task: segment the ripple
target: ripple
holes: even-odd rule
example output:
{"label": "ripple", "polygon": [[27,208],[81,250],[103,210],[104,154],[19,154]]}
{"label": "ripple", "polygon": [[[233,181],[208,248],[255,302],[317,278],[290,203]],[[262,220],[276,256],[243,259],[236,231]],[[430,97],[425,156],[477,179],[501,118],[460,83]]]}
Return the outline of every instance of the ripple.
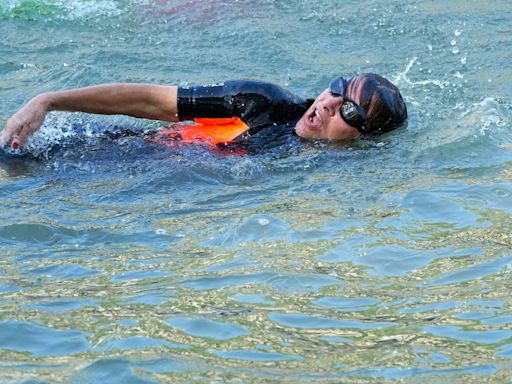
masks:
{"label": "ripple", "polygon": [[344,282],[332,276],[300,274],[291,274],[267,272],[261,272],[252,274],[238,274],[215,277],[209,277],[187,280],[180,283],[182,286],[192,288],[196,290],[204,290],[255,284],[258,285],[270,285],[276,289],[292,292],[313,292],[318,290],[323,287],[331,285],[339,285]]}
{"label": "ripple", "polygon": [[160,242],[162,246],[179,239],[177,237],[169,235],[160,235],[153,231],[116,233],[93,228],[80,230],[42,224],[23,223],[21,224],[11,224],[0,227],[0,239],[6,243],[24,247],[43,248],[47,246],[62,245],[68,245],[76,247],[77,245],[86,246],[93,246],[99,243],[112,244],[129,244],[133,243],[133,239],[137,238],[139,242],[148,244],[156,248]]}
{"label": "ripple", "polygon": [[272,305],[276,303],[276,302],[270,299],[269,299],[262,295],[256,294],[238,294],[234,296],[233,295],[232,299],[238,302],[250,304]]}
{"label": "ripple", "polygon": [[493,344],[500,343],[512,337],[512,331],[508,330],[490,330],[476,331],[464,330],[457,326],[441,325],[436,326],[429,326],[424,328],[424,332],[429,333],[435,336],[450,338],[463,341],[467,341],[482,344]]}
{"label": "ripple", "polygon": [[33,309],[46,312],[53,312],[57,313],[77,310],[84,307],[97,307],[98,305],[95,300],[87,299],[72,299],[66,300],[61,298],[60,300],[53,301],[41,303],[30,304],[26,304],[21,307],[27,309]]}
{"label": "ripple", "polygon": [[0,322],[0,348],[12,350],[20,352],[29,352],[35,357],[61,356],[73,355],[90,349],[90,345],[86,338],[86,334],[79,331],[63,331],[19,321],[11,320]]}
{"label": "ripple", "polygon": [[343,337],[335,336],[329,336],[325,337],[322,337],[318,340],[330,343],[337,343],[346,344],[354,342],[351,339]]}
{"label": "ripple", "polygon": [[[485,319],[490,317],[490,313],[471,311],[473,312],[465,312],[459,313],[456,315],[457,319],[479,321],[477,320]],[[483,322],[480,323],[483,324]]]}
{"label": "ripple", "polygon": [[146,372],[157,373],[181,373],[189,371],[193,371],[198,369],[198,364],[194,364],[194,365],[187,361],[182,361],[178,359],[172,359],[168,357],[163,358],[159,358],[150,360],[137,361],[135,365],[139,369]]}
{"label": "ripple", "polygon": [[322,240],[334,238],[332,231],[323,230],[307,231],[294,231],[287,222],[274,216],[257,214],[259,215],[253,215],[243,220],[242,224],[234,223],[220,233],[210,237],[210,238],[202,243],[207,246],[223,246],[234,247],[238,245],[252,242],[259,243],[281,241],[293,243],[297,243]]}
{"label": "ripple", "polygon": [[88,278],[96,276],[102,273],[101,271],[85,267],[75,264],[70,264],[66,265],[55,265],[39,267],[22,271],[22,274],[32,275],[36,275],[47,278],[57,280],[71,280]]}
{"label": "ripple", "polygon": [[215,354],[220,357],[227,359],[232,359],[248,361],[285,361],[302,360],[302,357],[293,355],[290,355],[273,352],[267,352],[255,350],[230,350],[228,351],[216,351]]}
{"label": "ripple", "polygon": [[335,248],[318,257],[318,260],[329,263],[346,262],[371,267],[370,274],[381,276],[402,276],[426,266],[436,259],[451,257],[462,257],[474,254],[481,254],[483,251],[479,249],[456,249],[452,248],[432,249],[420,249],[410,248],[399,245],[371,246],[366,236],[357,236],[341,244]]}
{"label": "ripple", "polygon": [[19,291],[19,288],[15,287],[16,286],[6,285],[0,285],[0,293],[6,293]]}
{"label": "ripple", "polygon": [[489,262],[471,266],[453,273],[450,273],[432,281],[432,282],[428,284],[436,286],[439,285],[455,284],[468,281],[472,281],[499,273],[505,268],[507,268],[512,262],[512,256],[492,260]]}
{"label": "ripple", "polygon": [[158,381],[146,377],[135,373],[133,368],[137,368],[137,364],[122,358],[104,358],[96,361],[70,378],[70,383],[79,384],[87,382],[98,383],[124,384],[128,383],[139,384],[158,384]]}
{"label": "ripple", "polygon": [[483,325],[508,325],[512,324],[512,315],[499,315],[501,316],[488,317],[480,322]]}
{"label": "ripple", "polygon": [[186,333],[193,336],[218,340],[226,340],[248,335],[249,333],[245,328],[234,324],[214,321],[206,319],[194,318],[172,318],[167,321],[170,326],[177,328]]}
{"label": "ripple", "polygon": [[395,324],[388,322],[366,322],[355,320],[346,320],[300,314],[279,313],[275,312],[268,315],[271,320],[288,327],[307,329],[322,329],[337,328],[358,329],[365,330],[385,328],[393,327]]}
{"label": "ripple", "polygon": [[162,290],[162,288],[157,288],[151,291],[139,294],[126,299],[125,303],[132,304],[159,305],[167,302],[173,299],[173,291],[166,290]]}
{"label": "ripple", "polygon": [[169,272],[158,270],[151,269],[153,270],[143,270],[122,272],[122,273],[112,276],[111,279],[114,283],[115,282],[136,281],[150,279],[154,279],[164,277],[168,277],[172,275]]}
{"label": "ripple", "polygon": [[[435,190],[417,190],[413,189],[407,193],[400,205],[408,211],[400,216],[384,220],[379,226],[392,225],[399,229],[406,230],[411,227],[417,227],[427,222],[437,224],[440,230],[444,227],[450,228],[481,227],[486,225],[480,222],[480,217],[465,206],[463,201],[459,196],[456,191],[443,189]],[[455,188],[460,191],[460,185]]]}
{"label": "ripple", "polygon": [[210,239],[206,244],[209,245],[227,245],[234,246],[241,243],[250,242],[262,242],[276,240],[281,240],[290,238],[292,232],[289,225],[284,221],[269,215],[254,215],[244,220],[244,221],[241,225],[231,228],[219,237]]}
{"label": "ripple", "polygon": [[507,344],[502,346],[501,346],[499,350],[495,355],[500,358],[512,358],[512,344]]}
{"label": "ripple", "polygon": [[474,365],[469,367],[440,369],[417,367],[399,368],[379,367],[357,370],[346,373],[344,376],[367,377],[388,379],[388,380],[427,376],[449,376],[472,375],[486,376],[491,375],[497,372],[498,368],[493,365]]}
{"label": "ripple", "polygon": [[380,302],[380,300],[373,298],[354,298],[332,297],[324,297],[314,301],[315,305],[332,308],[338,311],[346,312],[365,311],[369,309]]}
{"label": "ripple", "polygon": [[169,342],[165,340],[151,338],[139,336],[134,336],[120,339],[111,339],[104,341],[93,349],[96,351],[101,352],[106,352],[116,350],[132,350],[154,348],[165,347],[175,349],[188,349],[191,347],[184,344],[180,344]]}
{"label": "ripple", "polygon": [[20,243],[43,243],[47,245],[52,245],[58,243],[60,239],[67,237],[76,237],[76,232],[72,230],[63,229],[41,224],[30,224],[14,224],[0,227],[0,238],[3,238],[7,243],[11,243],[15,242]]}
{"label": "ripple", "polygon": [[429,142],[422,150],[422,155],[418,157],[418,161],[430,163],[442,169],[465,169],[472,173],[475,169],[495,166],[507,163],[512,159],[510,148],[512,141],[512,136],[509,129],[512,118],[510,111],[510,105],[501,101],[491,98],[486,98],[454,117],[455,123],[450,123],[450,127],[440,131],[443,135],[435,140],[429,137]]}
{"label": "ripple", "polygon": [[451,362],[452,360],[451,358],[443,354],[429,351],[421,348],[414,348],[413,352],[422,356],[417,359],[417,362],[422,363],[430,364],[432,363],[445,364]]}
{"label": "ripple", "polygon": [[486,308],[503,309],[505,304],[503,300],[468,300],[469,304]]}
{"label": "ripple", "polygon": [[451,310],[462,306],[462,304],[458,302],[454,301],[445,301],[441,302],[433,303],[412,307],[400,309],[399,313],[419,313],[437,311],[442,312]]}

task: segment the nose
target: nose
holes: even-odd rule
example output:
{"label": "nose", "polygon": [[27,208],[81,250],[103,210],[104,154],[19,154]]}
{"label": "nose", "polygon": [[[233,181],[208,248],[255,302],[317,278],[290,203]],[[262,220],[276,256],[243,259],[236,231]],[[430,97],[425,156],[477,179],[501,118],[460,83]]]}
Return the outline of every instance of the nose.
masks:
{"label": "nose", "polygon": [[343,101],[343,97],[329,95],[324,101],[323,106],[324,109],[328,112],[330,116],[334,116],[336,113],[340,108]]}

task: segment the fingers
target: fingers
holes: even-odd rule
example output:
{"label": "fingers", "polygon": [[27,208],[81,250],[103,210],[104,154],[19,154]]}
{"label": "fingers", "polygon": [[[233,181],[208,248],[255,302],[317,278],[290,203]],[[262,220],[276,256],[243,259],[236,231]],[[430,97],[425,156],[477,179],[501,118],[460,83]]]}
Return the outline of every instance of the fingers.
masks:
{"label": "fingers", "polygon": [[4,129],[0,138],[0,142],[1,146],[3,146],[10,142],[14,135],[18,135],[17,134],[14,129],[14,125],[12,122],[12,118],[8,120],[6,125],[5,125]]}
{"label": "fingers", "polygon": [[9,119],[6,124],[2,133],[0,137],[0,142],[1,146],[4,146],[10,139],[12,135],[12,131],[10,121],[11,123],[11,119]]}
{"label": "fingers", "polygon": [[11,146],[14,150],[15,149],[19,148],[22,144],[20,138],[17,134],[16,134],[12,136]]}
{"label": "fingers", "polygon": [[14,150],[15,149],[22,145],[27,141],[29,136],[36,130],[34,128],[33,130],[31,125],[26,125],[24,126],[23,126],[19,133],[12,136],[11,146]]}
{"label": "fingers", "polygon": [[0,140],[1,147],[10,143],[11,148],[16,149],[23,145],[27,140],[30,135],[38,128],[39,124],[34,124],[34,122],[27,122],[22,119],[17,118],[17,114],[8,120],[6,125],[1,135]]}
{"label": "fingers", "polygon": [[2,133],[0,140],[0,144],[3,146],[10,142],[12,148],[15,149],[19,147],[23,143],[20,139],[19,133],[23,130],[23,125],[16,122],[14,118],[10,118],[7,123]]}
{"label": "fingers", "polygon": [[0,145],[5,145],[9,143],[13,149],[17,149],[26,142],[30,135],[32,135],[43,123],[47,110],[43,102],[41,97],[35,97],[30,101],[9,119],[8,120],[0,137]]}

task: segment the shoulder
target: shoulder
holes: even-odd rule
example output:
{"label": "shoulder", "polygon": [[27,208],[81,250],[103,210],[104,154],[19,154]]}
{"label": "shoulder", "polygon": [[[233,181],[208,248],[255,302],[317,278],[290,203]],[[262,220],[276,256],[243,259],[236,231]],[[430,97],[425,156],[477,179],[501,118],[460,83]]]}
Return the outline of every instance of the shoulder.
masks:
{"label": "shoulder", "polygon": [[229,80],[224,83],[225,87],[240,91],[253,93],[265,95],[270,97],[271,96],[280,93],[284,93],[288,92],[283,88],[278,85],[273,83],[256,80]]}
{"label": "shoulder", "polygon": [[276,84],[264,81],[240,79],[238,80],[230,80],[214,84],[210,84],[187,86],[179,86],[178,89],[181,94],[186,94],[191,92],[195,93],[206,92],[212,92],[216,91],[220,93],[235,95],[240,94],[258,94],[264,96],[269,99],[280,96],[285,97],[290,97],[294,95],[284,88]]}

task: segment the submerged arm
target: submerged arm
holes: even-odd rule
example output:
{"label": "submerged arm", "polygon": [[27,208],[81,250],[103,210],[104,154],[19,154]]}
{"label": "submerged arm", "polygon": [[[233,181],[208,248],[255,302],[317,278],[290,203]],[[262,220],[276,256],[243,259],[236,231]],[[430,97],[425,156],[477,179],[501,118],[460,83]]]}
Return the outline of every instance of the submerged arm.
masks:
{"label": "submerged arm", "polygon": [[51,92],[40,94],[32,99],[8,120],[0,138],[0,144],[11,143],[12,148],[17,148],[25,143],[29,136],[39,129],[42,124],[47,113],[51,111],[60,111],[81,112],[112,115],[119,114],[148,119],[170,121],[178,121],[177,112],[177,87],[145,84],[120,84],[108,84],[56,92]]}

